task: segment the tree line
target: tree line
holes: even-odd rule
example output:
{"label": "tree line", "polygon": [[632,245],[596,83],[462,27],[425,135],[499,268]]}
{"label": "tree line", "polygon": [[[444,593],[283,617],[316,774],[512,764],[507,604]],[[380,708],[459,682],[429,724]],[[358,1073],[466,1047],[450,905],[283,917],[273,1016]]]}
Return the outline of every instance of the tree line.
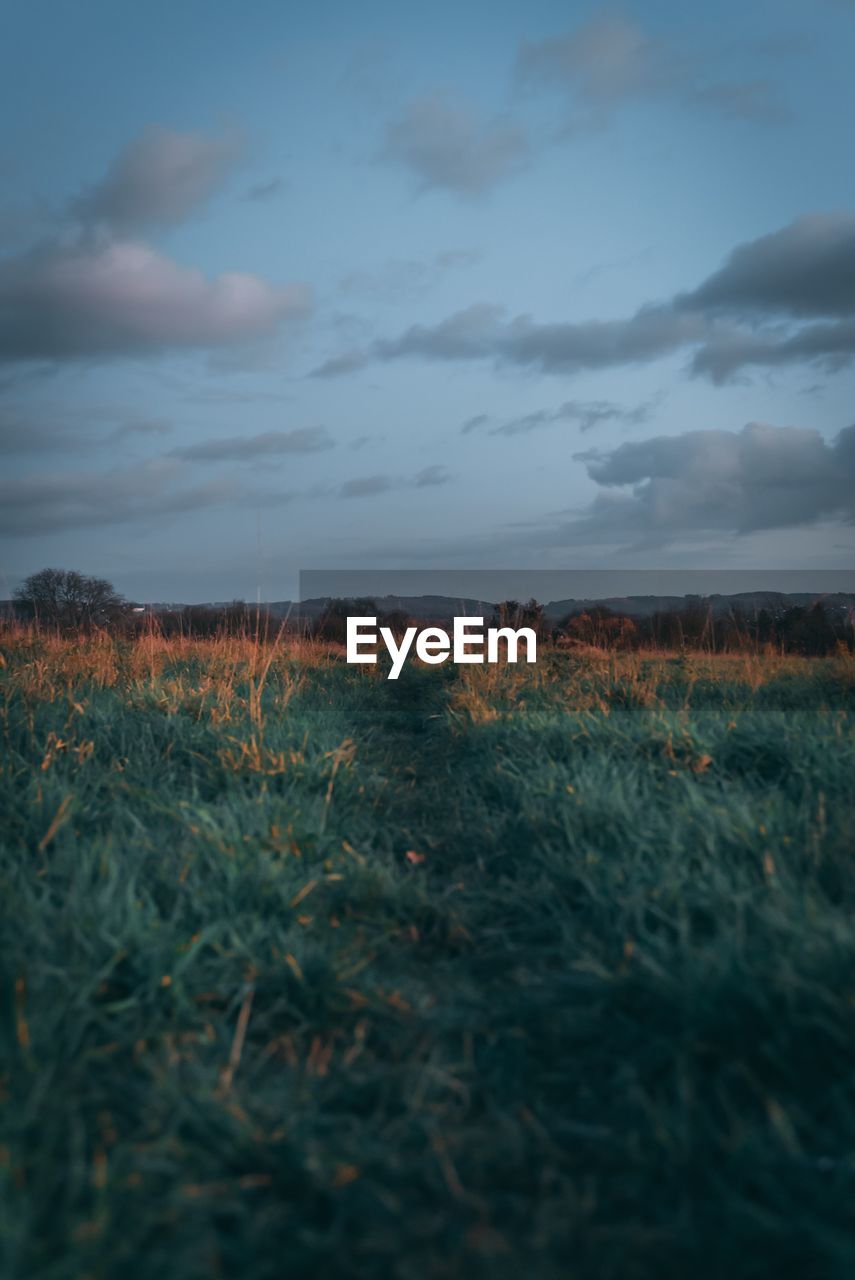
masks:
{"label": "tree line", "polygon": [[[601,605],[571,614],[556,623],[546,618],[540,602],[508,600],[494,606],[490,625],[534,628],[542,640],[567,649],[593,647],[606,650],[663,649],[720,652],[770,648],[783,652],[822,656],[843,649],[855,652],[855,629],[852,609],[829,608],[820,600],[810,605],[748,611],[735,605],[725,611],[715,611],[709,599],[688,596],[683,609],[655,611],[644,617],[623,615]],[[152,627],[162,634],[204,638],[224,634],[273,638],[284,625],[264,607],[237,600],[223,606],[191,605],[178,610],[143,609],[126,600],[109,581],[68,570],[45,569],[28,577],[14,592],[15,617],[61,633],[78,633],[101,629],[132,634]],[[347,616],[374,616],[398,636],[410,625],[428,625],[426,620],[413,620],[402,610],[381,611],[372,599],[338,599],[329,601],[317,618],[310,622],[295,617],[283,624],[290,630],[301,630],[329,643],[344,643]]]}

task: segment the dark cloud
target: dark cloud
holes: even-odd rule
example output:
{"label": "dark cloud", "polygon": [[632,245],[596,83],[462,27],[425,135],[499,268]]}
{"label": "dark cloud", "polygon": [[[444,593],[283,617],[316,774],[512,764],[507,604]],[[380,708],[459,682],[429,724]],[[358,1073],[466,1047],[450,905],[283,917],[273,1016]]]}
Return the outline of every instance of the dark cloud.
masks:
{"label": "dark cloud", "polygon": [[172,455],[187,461],[238,461],[273,456],[319,452],[334,447],[334,441],[324,427],[316,426],[283,431],[271,431],[249,436],[228,437],[208,440],[174,450]]}
{"label": "dark cloud", "polygon": [[599,15],[560,35],[520,45],[516,67],[519,79],[529,86],[553,85],[568,94],[572,114],[564,134],[604,127],[620,106],[631,101],[667,99],[711,109],[729,118],[774,122],[787,117],[774,86],[764,80],[741,81],[722,78],[712,74],[709,57],[699,58],[649,33],[632,19],[618,14]]}
{"label": "dark cloud", "polygon": [[591,479],[608,490],[627,490],[631,492],[600,495],[582,517],[568,526],[577,538],[592,537],[620,541],[633,540],[656,546],[678,539],[697,540],[713,532],[748,533],[760,530],[803,526],[829,520],[855,521],[855,426],[844,429],[832,443],[827,443],[816,429],[780,428],[752,422],[738,432],[711,430],[625,443],[610,451],[589,451],[574,456],[585,465]]}
{"label": "dark cloud", "polygon": [[676,302],[680,308],[735,315],[780,314],[801,317],[855,316],[855,215],[849,212],[808,214],[776,231],[737,247],[722,267],[693,291],[679,296]]}
{"label": "dark cloud", "polygon": [[421,189],[442,188],[469,197],[482,195],[524,166],[528,158],[529,146],[525,133],[518,127],[506,121],[482,122],[468,105],[439,94],[432,94],[413,100],[400,117],[388,125],[383,153],[384,158],[401,164],[415,176]]}
{"label": "dark cloud", "polygon": [[353,478],[343,483],[339,491],[340,496],[344,498],[353,498],[366,497],[386,492],[395,487],[392,479],[385,475],[372,475],[372,476]]}
{"label": "dark cloud", "polygon": [[121,235],[152,227],[173,225],[181,222],[211,198],[224,182],[243,155],[244,143],[235,134],[214,137],[196,133],[179,133],[159,127],[151,127],[142,136],[128,144],[114,160],[104,178],[81,195],[72,206],[73,213],[84,221],[106,224]]}
{"label": "dark cloud", "polygon": [[304,285],[275,286],[249,274],[227,273],[210,280],[195,269],[183,267],[144,244],[98,237],[82,239],[70,244],[51,243],[0,263],[0,361],[51,360],[149,354],[172,348],[205,348],[240,343],[274,333],[286,319],[303,317],[309,306],[309,292]]}
{"label": "dark cloud", "polygon": [[773,233],[737,247],[722,268],[693,289],[666,302],[645,305],[626,319],[541,323],[524,314],[510,319],[500,305],[476,303],[433,325],[413,325],[395,338],[375,341],[370,347],[332,358],[314,371],[315,376],[330,377],[362,368],[372,360],[384,361],[413,356],[434,360],[491,360],[497,364],[561,374],[649,361],[683,350],[693,350],[692,371],[722,382],[746,367],[772,367],[811,362],[836,370],[855,359],[855,214],[810,214]]}
{"label": "dark cloud", "polygon": [[487,424],[490,420],[490,416],[486,413],[479,413],[468,418],[461,426],[461,434],[468,434]]}
{"label": "dark cloud", "polygon": [[747,367],[775,368],[802,363],[816,363],[830,372],[841,370],[855,358],[855,319],[836,323],[806,325],[789,335],[779,327],[770,332],[732,331],[715,335],[695,353],[691,366],[694,373],[708,376],[716,383],[726,382]]}
{"label": "dark cloud", "polygon": [[816,362],[834,371],[855,358],[855,214],[841,212],[809,214],[779,230],[737,247],[723,266],[693,291],[676,297],[674,309],[705,315],[717,324],[693,359],[693,369],[721,383],[745,367],[773,367],[805,362]]}

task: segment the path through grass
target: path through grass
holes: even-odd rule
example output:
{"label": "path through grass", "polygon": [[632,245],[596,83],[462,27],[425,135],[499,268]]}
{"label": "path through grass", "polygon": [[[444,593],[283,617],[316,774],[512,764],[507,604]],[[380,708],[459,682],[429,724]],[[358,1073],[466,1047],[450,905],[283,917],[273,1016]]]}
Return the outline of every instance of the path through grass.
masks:
{"label": "path through grass", "polygon": [[460,1277],[849,1277],[855,1264],[851,1214],[855,1184],[855,956],[851,822],[855,798],[855,683],[850,662],[568,660],[514,678],[411,667],[394,683],[315,655],[270,654],[203,645],[155,649],[9,643],[3,673],[2,1016],[3,1274],[32,1280],[92,1277]]}

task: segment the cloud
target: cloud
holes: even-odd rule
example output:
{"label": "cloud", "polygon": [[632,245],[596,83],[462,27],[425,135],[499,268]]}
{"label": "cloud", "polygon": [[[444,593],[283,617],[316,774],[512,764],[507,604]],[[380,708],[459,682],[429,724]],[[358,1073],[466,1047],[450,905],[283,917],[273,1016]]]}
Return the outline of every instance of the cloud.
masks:
{"label": "cloud", "polygon": [[770,368],[787,366],[800,363],[816,363],[830,372],[838,371],[851,363],[855,355],[855,320],[836,323],[807,325],[788,335],[780,328],[774,331],[756,333],[735,331],[714,336],[698,350],[692,361],[692,372],[707,375],[716,383],[726,382],[740,371],[751,366]]}
{"label": "cloud", "polygon": [[83,192],[57,221],[52,236],[24,252],[0,259],[0,361],[60,360],[147,355],[170,349],[225,347],[271,337],[287,319],[302,318],[310,307],[310,292],[305,284],[274,285],[248,273],[226,272],[210,280],[196,269],[182,266],[136,238],[143,229],[179,224],[211,198],[243,155],[243,143],[235,134],[213,137],[152,127],[121,151],[102,180]]}
{"label": "cloud", "polygon": [[534,42],[523,42],[517,55],[517,71],[522,78],[530,82],[546,81],[556,83],[589,104],[612,104],[628,98],[658,94],[679,86],[684,74],[682,63],[664,43],[650,36],[636,23],[618,14],[598,16],[561,35]]}
{"label": "cloud", "polygon": [[195,269],[183,267],[142,243],[94,237],[68,244],[48,243],[20,256],[0,262],[0,361],[145,355],[171,348],[205,348],[240,343],[274,333],[286,319],[302,317],[309,307],[309,292],[304,285],[274,286],[250,274],[227,273],[210,280]]}
{"label": "cloud", "polygon": [[471,107],[441,94],[434,94],[417,98],[408,105],[401,116],[388,125],[383,152],[384,159],[401,164],[414,175],[421,190],[445,189],[466,197],[483,195],[524,166],[528,158],[529,146],[525,133],[518,127],[506,121],[483,122],[478,119]]}
{"label": "cloud", "polygon": [[649,361],[702,338],[707,331],[703,318],[668,306],[647,306],[626,320],[606,321],[538,323],[525,314],[508,320],[503,307],[481,302],[460,310],[433,326],[413,325],[395,339],[378,340],[364,351],[353,350],[328,360],[313,370],[312,377],[329,378],[359,370],[374,360],[387,361],[414,356],[432,360],[492,360],[498,364],[514,365],[549,373],[570,373],[628,363]]}
{"label": "cloud", "polygon": [[722,267],[693,291],[677,297],[677,305],[685,309],[738,315],[778,313],[797,317],[838,316],[855,316],[855,214],[849,212],[807,214],[778,230],[737,247]]}
{"label": "cloud", "polygon": [[370,362],[415,357],[433,360],[489,360],[501,365],[563,375],[607,367],[648,362],[684,350],[692,350],[691,371],[721,383],[748,366],[769,368],[808,362],[836,370],[855,359],[855,213],[809,214],[772,233],[736,247],[723,266],[694,289],[665,302],[645,304],[629,317],[606,321],[538,322],[527,314],[509,318],[502,306],[477,302],[432,325],[413,325],[395,338],[377,340],[367,348],[329,359],[313,372],[316,377],[331,377],[361,369]]}
{"label": "cloud", "polygon": [[674,299],[674,309],[701,314],[720,323],[694,357],[693,370],[721,383],[748,366],[772,367],[815,361],[834,371],[855,358],[855,215],[849,212],[809,214],[776,231],[735,248],[722,268],[695,289]]}
{"label": "cloud", "polygon": [[416,474],[412,482],[414,487],[420,488],[436,486],[446,484],[451,478],[451,472],[443,465],[435,464],[423,469]]}
{"label": "cloud", "polygon": [[586,432],[605,422],[616,422],[631,426],[649,419],[652,404],[645,403],[628,410],[607,400],[587,401],[574,401],[570,400],[553,409],[541,409],[510,419],[492,429],[488,434],[510,436],[528,433],[541,427],[558,422],[568,422],[578,426],[581,432]]}
{"label": "cloud", "polygon": [[0,454],[21,455],[54,452],[78,452],[101,448],[107,443],[120,441],[134,435],[165,435],[172,431],[172,425],[165,420],[151,419],[130,420],[116,428],[106,436],[91,431],[81,431],[67,427],[63,428],[14,410],[1,410],[0,415]]}
{"label": "cloud", "polygon": [[56,211],[42,200],[30,199],[0,206],[0,244],[6,251],[31,243],[35,235],[46,235],[55,231],[58,221]]}
{"label": "cloud", "polygon": [[173,428],[170,422],[160,419],[146,419],[142,420],[130,421],[116,428],[110,439],[118,440],[135,435],[142,435],[146,436],[171,434]]}
{"label": "cloud", "polygon": [[0,483],[0,535],[23,537],[57,533],[67,530],[129,524],[155,525],[167,516],[181,517],[195,511],[229,505],[255,508],[280,506],[299,499],[329,496],[329,490],[288,491],[244,486],[233,474],[219,474],[201,484],[193,482],[194,472],[187,462],[170,455],[151,459],[129,466],[118,466],[105,471],[43,471]]}
{"label": "cloud", "polygon": [[383,475],[370,476],[354,478],[343,483],[339,491],[340,496],[344,498],[356,498],[370,496],[386,492],[394,487],[394,482],[390,477]]}
{"label": "cloud", "polygon": [[0,482],[0,532],[13,536],[51,533],[75,528],[94,527],[156,519],[168,514],[181,513],[221,504],[238,496],[236,486],[230,478],[217,479],[200,486],[187,486],[180,483],[185,475],[181,465],[167,459],[157,459],[129,468],[119,468],[103,473],[86,472],[41,474]]}
{"label": "cloud", "polygon": [[589,477],[609,491],[630,489],[630,493],[600,494],[586,512],[566,527],[578,538],[640,541],[648,545],[662,545],[675,540],[700,540],[712,532],[746,534],[754,531],[798,527],[829,520],[855,521],[855,425],[842,430],[833,442],[827,443],[817,430],[749,423],[739,432],[719,430],[689,432],[679,435],[625,443],[610,451],[590,451],[573,456],[585,464]]}
{"label": "cloud", "polygon": [[264,202],[273,198],[283,190],[284,185],[281,177],[275,177],[267,181],[252,185],[245,194],[245,200],[253,202]]}
{"label": "cloud", "polygon": [[646,306],[627,320],[609,321],[538,323],[526,314],[507,320],[503,308],[490,304],[476,304],[455,313],[435,326],[412,326],[396,339],[378,341],[371,350],[377,359],[390,360],[413,355],[435,360],[493,358],[496,362],[556,373],[565,373],[649,360],[668,353],[689,342],[700,339],[706,331],[703,322],[690,312],[681,313],[668,306]]}
{"label": "cloud", "polygon": [[311,371],[310,377],[321,378],[331,378],[341,376],[360,371],[370,363],[371,358],[369,354],[356,350],[350,350],[339,355],[328,359]]}
{"label": "cloud", "polygon": [[354,478],[345,482],[338,491],[339,496],[345,498],[356,498],[372,496],[402,487],[427,488],[444,485],[451,479],[451,474],[445,466],[436,464],[423,468],[410,479],[395,478],[387,475],[374,475]]}
{"label": "cloud", "polygon": [[381,340],[374,344],[374,353],[382,359],[392,359],[415,354],[431,359],[482,358],[490,354],[499,342],[505,308],[492,304],[478,303],[458,311],[434,326],[412,325],[396,339]]}
{"label": "cloud", "polygon": [[790,112],[781,101],[773,85],[767,80],[760,79],[751,81],[714,83],[697,89],[691,93],[689,101],[703,107],[707,107],[728,118],[738,120],[771,123],[782,123],[790,119]]}
{"label": "cloud", "polygon": [[174,450],[172,455],[187,461],[238,461],[264,457],[318,452],[334,447],[334,441],[324,427],[316,426],[284,431],[271,431],[249,436],[229,437],[209,440]]}
{"label": "cloud", "polygon": [[15,410],[0,410],[0,455],[19,455],[52,451],[76,449],[83,443],[79,435],[33,419]]}
{"label": "cloud", "polygon": [[747,81],[710,78],[709,57],[701,59],[653,35],[630,18],[614,13],[593,17],[563,34],[520,45],[515,68],[520,81],[530,87],[554,86],[566,92],[573,111],[564,135],[607,126],[616,110],[629,102],[669,100],[713,110],[726,117],[775,123],[788,116],[772,84],[762,79]]}
{"label": "cloud", "polygon": [[480,413],[470,417],[465,421],[460,428],[461,434],[468,434],[487,424],[490,419],[489,415],[485,413]]}
{"label": "cloud", "polygon": [[223,184],[243,155],[245,145],[237,135],[208,136],[197,133],[181,133],[153,126],[123,149],[113,161],[104,178],[84,192],[72,205],[72,213],[87,223],[103,223],[122,235],[148,228],[175,225],[205,204]]}

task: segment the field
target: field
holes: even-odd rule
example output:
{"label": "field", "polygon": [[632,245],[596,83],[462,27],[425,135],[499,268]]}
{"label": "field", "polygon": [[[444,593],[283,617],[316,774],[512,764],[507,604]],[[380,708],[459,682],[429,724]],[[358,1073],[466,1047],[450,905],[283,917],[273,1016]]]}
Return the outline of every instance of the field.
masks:
{"label": "field", "polygon": [[54,639],[19,633],[3,640],[0,895],[0,1237],[0,1273],[15,1280],[344,1277],[465,1280],[844,1277],[855,1275],[855,661],[753,656],[550,654],[533,670],[407,668],[396,683],[319,648],[242,640]]}

